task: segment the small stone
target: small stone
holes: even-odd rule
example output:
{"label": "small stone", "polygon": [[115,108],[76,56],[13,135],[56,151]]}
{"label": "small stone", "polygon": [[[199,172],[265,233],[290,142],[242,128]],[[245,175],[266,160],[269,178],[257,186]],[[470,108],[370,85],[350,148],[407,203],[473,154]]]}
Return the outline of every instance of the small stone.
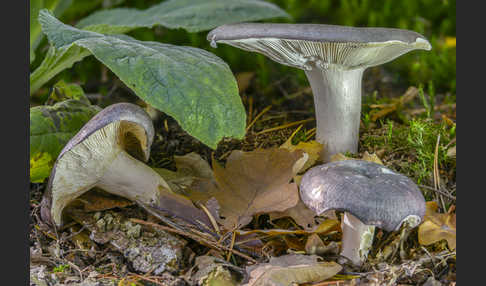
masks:
{"label": "small stone", "polygon": [[102,232],[106,231],[106,221],[104,219],[100,219],[96,221],[96,225],[100,231],[104,231]]}
{"label": "small stone", "polygon": [[106,222],[106,230],[109,231],[113,230],[113,220],[114,220],[113,216],[109,213],[107,213],[106,215],[105,213],[104,219]]}
{"label": "small stone", "polygon": [[141,225],[137,224],[133,225],[130,221],[127,221],[124,225],[126,228],[126,232],[129,237],[135,238],[139,238],[141,234]]}
{"label": "small stone", "polygon": [[179,237],[167,232],[159,230],[142,230],[142,225],[131,222],[129,217],[138,217],[135,215],[122,212],[109,211],[101,215],[99,220],[95,221],[92,214],[77,214],[79,220],[86,221],[85,225],[91,231],[90,238],[97,243],[103,244],[109,243],[124,256],[125,260],[131,267],[132,271],[143,273],[151,272],[157,275],[164,272],[177,273],[180,269],[183,262],[183,250],[187,242]]}

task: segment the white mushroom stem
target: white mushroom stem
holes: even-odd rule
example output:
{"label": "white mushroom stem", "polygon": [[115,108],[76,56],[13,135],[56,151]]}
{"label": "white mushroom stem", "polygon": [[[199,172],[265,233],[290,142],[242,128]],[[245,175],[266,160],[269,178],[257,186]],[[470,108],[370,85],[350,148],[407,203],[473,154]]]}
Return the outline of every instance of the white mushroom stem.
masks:
{"label": "white mushroom stem", "polygon": [[372,245],[374,234],[375,226],[367,225],[363,223],[357,218],[351,214],[345,211],[341,226],[343,233],[341,252],[341,255],[349,259],[354,265],[360,266],[366,259],[370,249]]}
{"label": "white mushroom stem", "polygon": [[[61,167],[57,172],[54,182],[54,186],[61,185],[59,191],[53,193],[53,204],[51,208],[51,215],[56,224],[60,224],[62,211],[73,200],[94,187],[98,187],[110,193],[124,197],[134,201],[140,201],[147,204],[157,202],[160,192],[160,188],[170,189],[164,179],[151,168],[140,161],[134,158],[125,151],[119,148],[115,151],[110,149],[109,155],[104,156],[98,152],[90,152],[83,148],[84,153],[78,148],[77,152],[67,153],[58,163]],[[81,171],[78,165],[83,165],[85,172]],[[76,156],[78,160],[71,158]]]}
{"label": "white mushroom stem", "polygon": [[163,219],[163,213],[176,216],[189,222],[193,222],[197,225],[202,224],[208,226],[209,224],[207,217],[202,211],[194,207],[191,201],[185,197],[172,192],[165,180],[156,172],[151,168],[142,162],[134,158],[124,151],[120,149],[115,158],[106,169],[96,186],[106,191],[129,199],[138,202],[154,215]]}
{"label": "white mushroom stem", "polygon": [[97,184],[98,187],[110,193],[118,195],[129,199],[133,201],[140,201],[147,204],[150,203],[156,203],[158,198],[159,191],[162,187],[170,191],[170,188],[163,178],[151,168],[142,162],[134,158],[125,151],[120,149],[113,160],[107,168]]}
{"label": "white mushroom stem", "polygon": [[349,152],[356,153],[358,149],[358,145],[361,105],[361,87],[363,68],[348,70],[341,69],[333,66],[323,69],[315,67],[311,70],[305,71],[312,89],[314,97],[316,124],[316,140],[324,145],[324,151],[321,158],[326,162],[330,161],[330,157],[335,154]]}

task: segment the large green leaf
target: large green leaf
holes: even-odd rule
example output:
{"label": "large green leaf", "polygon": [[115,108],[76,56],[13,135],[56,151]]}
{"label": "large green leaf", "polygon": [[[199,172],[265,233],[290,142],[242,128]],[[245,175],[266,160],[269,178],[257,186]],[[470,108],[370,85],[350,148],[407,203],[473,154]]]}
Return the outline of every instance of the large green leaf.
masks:
{"label": "large green leaf", "polygon": [[[183,28],[191,32],[207,30],[223,24],[237,22],[261,20],[276,17],[290,17],[287,13],[273,4],[256,0],[169,0],[143,11],[129,8],[119,8],[96,12],[79,22],[77,26],[87,30],[107,34],[121,34],[140,27],[151,27],[155,25],[162,25],[168,28]],[[53,77],[63,70],[68,68],[90,54],[84,48],[69,46],[70,47],[49,51],[42,63],[30,76],[30,93],[32,94]],[[31,24],[33,22],[31,13]],[[31,48],[31,57],[33,52]]]}
{"label": "large green leaf", "polygon": [[227,64],[215,55],[203,50],[191,47],[177,46],[155,42],[143,42],[124,35],[111,36],[89,31],[80,30],[64,24],[51,15],[47,10],[41,10],[39,19],[43,30],[52,45],[59,49],[64,49],[74,46],[85,48],[110,69],[145,102],[175,118],[183,129],[193,136],[212,148],[216,148],[218,142],[224,137],[231,137],[242,138],[245,133],[245,125],[246,115],[239,95],[236,81]]}
{"label": "large green leaf", "polygon": [[83,28],[93,31],[99,31],[107,27],[105,26],[118,27],[120,33],[124,33],[130,30],[141,27],[151,27],[158,25],[173,29],[180,28],[186,29],[190,32],[197,32],[211,29],[223,24],[260,20],[278,17],[290,17],[286,12],[274,4],[258,0],[168,0],[145,10],[139,10],[131,8],[120,8],[96,12],[85,18],[78,23],[77,27]]}
{"label": "large green leaf", "polygon": [[38,14],[41,9],[46,8],[53,12],[58,18],[71,4],[73,0],[30,0],[30,63],[34,62],[35,56],[35,50],[40,43],[43,36],[40,25],[38,21]]}
{"label": "large green leaf", "polygon": [[96,106],[87,104],[77,100],[71,99],[50,106],[38,106],[30,108],[30,178],[31,182],[41,182],[49,175],[53,165],[58,155],[66,143],[80,130],[83,125],[101,109]]}
{"label": "large green leaf", "polygon": [[[73,64],[80,61],[86,57],[91,55],[91,52],[81,46],[69,45],[57,49],[53,47],[50,47],[42,62],[30,76],[30,95],[34,93],[48,81],[63,70],[72,67]],[[101,34],[115,34],[120,32],[119,28],[115,26],[98,26],[97,28]]]}

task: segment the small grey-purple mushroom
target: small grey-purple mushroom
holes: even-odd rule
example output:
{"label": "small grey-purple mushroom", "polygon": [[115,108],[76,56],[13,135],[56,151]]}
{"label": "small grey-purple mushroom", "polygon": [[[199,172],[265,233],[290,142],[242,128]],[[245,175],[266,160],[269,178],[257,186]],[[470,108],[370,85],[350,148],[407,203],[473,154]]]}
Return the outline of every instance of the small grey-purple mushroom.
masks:
{"label": "small grey-purple mushroom", "polygon": [[359,127],[361,107],[361,84],[363,71],[367,68],[388,62],[410,51],[417,49],[430,50],[432,46],[423,36],[415,32],[401,29],[381,28],[362,28],[317,24],[240,23],[223,25],[212,30],[207,37],[213,47],[218,43],[225,43],[249,51],[262,53],[271,59],[282,64],[303,69],[310,83],[314,97],[316,120],[316,140],[325,145],[324,152],[322,156],[325,161],[329,161],[330,157],[336,153],[357,152]]}
{"label": "small grey-purple mushroom", "polygon": [[396,231],[404,224],[411,228],[417,226],[422,220],[425,213],[425,201],[421,192],[412,180],[381,165],[363,160],[344,160],[320,165],[312,168],[303,175],[300,185],[300,196],[305,205],[315,211],[318,215],[328,210],[344,211],[344,215],[342,223],[343,237],[341,255],[347,257],[356,265],[361,265],[366,258],[372,244],[375,226],[388,231]]}
{"label": "small grey-purple mushroom", "polygon": [[[128,103],[117,103],[102,110],[83,126],[80,130],[66,145],[60,153],[53,167],[41,204],[41,216],[44,221],[54,226],[62,225],[62,212],[64,208],[82,194],[96,187],[113,194],[127,198],[136,202],[152,213],[160,217],[159,211],[179,216],[192,222],[198,221],[210,226],[209,219],[186,198],[171,192],[169,186],[160,175],[144,163],[150,157],[150,149],[154,135],[154,128],[151,119],[143,109],[136,105]],[[182,211],[189,208],[193,213]]]}

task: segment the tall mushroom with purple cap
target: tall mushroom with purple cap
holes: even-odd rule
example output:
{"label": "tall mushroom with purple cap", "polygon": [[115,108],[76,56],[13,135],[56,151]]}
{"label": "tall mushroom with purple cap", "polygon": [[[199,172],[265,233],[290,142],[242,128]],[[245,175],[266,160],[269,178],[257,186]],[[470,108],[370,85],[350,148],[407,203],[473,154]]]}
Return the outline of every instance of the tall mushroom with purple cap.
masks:
{"label": "tall mushroom with purple cap", "polygon": [[425,214],[425,201],[423,195],[414,182],[405,176],[397,173],[379,164],[362,160],[344,160],[320,165],[312,168],[303,175],[300,185],[300,196],[305,205],[315,211],[318,215],[328,210],[338,210],[344,212],[342,223],[343,236],[342,241],[341,255],[349,259],[354,265],[362,265],[372,245],[375,227],[390,231],[397,231],[404,223],[408,229],[419,225]]}
{"label": "tall mushroom with purple cap", "polygon": [[96,187],[113,194],[127,198],[136,202],[151,212],[160,217],[161,212],[176,216],[197,225],[203,224],[210,226],[210,222],[205,213],[193,206],[189,199],[171,192],[170,188],[163,178],[151,168],[142,162],[149,160],[150,150],[154,135],[154,129],[151,119],[143,109],[133,104],[127,103],[117,103],[102,110],[83,126],[79,132],[68,142],[59,155],[53,167],[44,196],[41,203],[41,216],[44,221],[54,226],[60,226],[62,222],[62,212],[64,208],[82,194]]}
{"label": "tall mushroom with purple cap", "polygon": [[388,62],[410,51],[417,49],[430,50],[432,46],[423,36],[415,32],[401,29],[381,28],[360,28],[319,24],[284,24],[262,23],[242,23],[223,25],[212,30],[207,37],[213,47],[218,43],[225,43],[249,51],[262,53],[273,60],[282,64],[303,69],[310,83],[314,96],[315,111],[317,123],[316,132],[316,140],[326,146],[322,157],[326,162],[333,154],[348,152],[356,153],[358,146],[360,114],[361,110],[361,85],[363,71],[367,68]]}

